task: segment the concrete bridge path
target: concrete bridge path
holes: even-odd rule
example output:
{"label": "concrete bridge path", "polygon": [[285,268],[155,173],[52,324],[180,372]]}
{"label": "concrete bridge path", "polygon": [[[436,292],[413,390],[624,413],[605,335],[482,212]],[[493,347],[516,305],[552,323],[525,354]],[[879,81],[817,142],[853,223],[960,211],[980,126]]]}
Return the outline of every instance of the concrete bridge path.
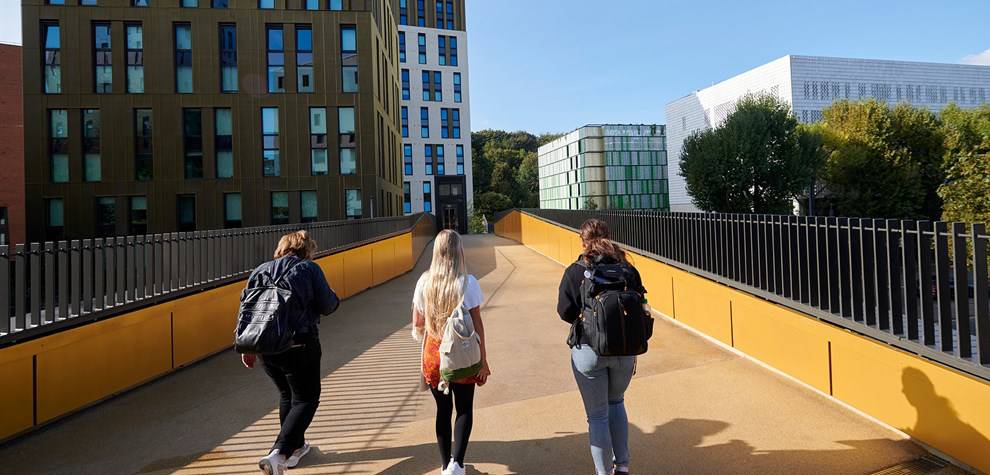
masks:
{"label": "concrete bridge path", "polygon": [[[627,400],[631,420],[632,468],[636,474],[858,474],[868,474],[923,454],[917,445],[750,361],[725,350],[665,320],[658,320],[651,351],[641,358]],[[234,352],[226,352],[0,447],[0,472],[12,474],[179,474],[188,475],[257,473],[256,460],[267,452],[277,431],[276,392],[261,370],[244,370]],[[489,235],[466,237],[469,265],[487,296],[483,309],[493,375],[488,384],[477,391],[475,426],[467,461],[469,474],[592,474],[584,413],[571,371],[565,339],[568,327],[555,316],[556,290],[563,267],[529,249],[501,238]],[[292,474],[368,474],[415,475],[440,472],[433,431],[433,402],[429,394],[417,392],[418,345],[409,338],[409,306],[415,281],[430,262],[426,252],[416,271],[345,301],[339,312],[321,323],[324,358],[323,401],[308,436],[315,449]]]}

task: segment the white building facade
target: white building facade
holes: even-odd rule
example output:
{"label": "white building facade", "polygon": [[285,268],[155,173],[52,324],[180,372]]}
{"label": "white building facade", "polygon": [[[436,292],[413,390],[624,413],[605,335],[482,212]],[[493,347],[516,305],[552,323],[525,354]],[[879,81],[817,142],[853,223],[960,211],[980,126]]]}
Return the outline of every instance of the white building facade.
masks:
{"label": "white building facade", "polygon": [[990,66],[799,56],[788,55],[667,104],[666,111],[670,169],[669,178],[671,211],[698,211],[687,192],[684,180],[680,175],[680,158],[684,140],[693,133],[719,126],[733,110],[738,100],[748,94],[769,94],[777,96],[790,104],[799,122],[810,123],[822,120],[822,110],[838,99],[856,100],[875,99],[893,105],[904,102],[938,112],[951,102],[968,109],[990,101]]}
{"label": "white building facade", "polygon": [[[404,212],[408,214],[426,211],[436,214],[440,225],[466,232],[468,215],[473,203],[470,104],[467,33],[463,26],[464,11],[456,12],[458,26],[440,19],[442,5],[463,10],[464,2],[439,1],[435,17],[432,8],[433,2],[416,2],[410,0],[398,2],[400,15],[408,11],[407,24],[399,23],[400,79],[400,116],[402,137]],[[416,13],[425,4],[428,16]],[[437,28],[416,25],[435,24]]]}
{"label": "white building facade", "polygon": [[664,125],[589,125],[571,132],[562,137],[539,148],[538,152],[540,205],[544,209],[668,209],[666,137]]}

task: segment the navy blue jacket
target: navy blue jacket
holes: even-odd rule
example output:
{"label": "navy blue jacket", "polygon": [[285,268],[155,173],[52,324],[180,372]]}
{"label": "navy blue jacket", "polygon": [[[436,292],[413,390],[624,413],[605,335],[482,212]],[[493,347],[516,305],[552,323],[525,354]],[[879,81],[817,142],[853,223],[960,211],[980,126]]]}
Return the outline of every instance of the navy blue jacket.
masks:
{"label": "navy blue jacket", "polygon": [[248,288],[260,285],[265,285],[277,279],[282,278],[292,291],[298,306],[298,316],[293,320],[296,324],[295,330],[298,336],[308,333],[313,337],[317,336],[317,325],[321,315],[328,315],[336,311],[339,305],[339,298],[329,286],[322,270],[317,264],[311,261],[305,261],[293,255],[284,257],[261,264],[252,272],[247,284]]}

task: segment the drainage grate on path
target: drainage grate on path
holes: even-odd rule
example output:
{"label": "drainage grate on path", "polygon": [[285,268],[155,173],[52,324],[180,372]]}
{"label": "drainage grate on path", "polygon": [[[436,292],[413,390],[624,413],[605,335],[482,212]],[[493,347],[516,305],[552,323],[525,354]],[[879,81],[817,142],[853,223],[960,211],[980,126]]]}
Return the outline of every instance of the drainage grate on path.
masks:
{"label": "drainage grate on path", "polygon": [[869,475],[965,475],[966,473],[948,462],[932,455],[927,455],[918,459],[906,462],[875,472]]}

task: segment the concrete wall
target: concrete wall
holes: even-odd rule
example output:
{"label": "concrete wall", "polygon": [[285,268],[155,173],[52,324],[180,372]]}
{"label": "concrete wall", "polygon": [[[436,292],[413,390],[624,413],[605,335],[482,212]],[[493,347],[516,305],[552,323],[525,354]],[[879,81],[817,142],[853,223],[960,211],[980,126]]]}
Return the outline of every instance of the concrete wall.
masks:
{"label": "concrete wall", "polygon": [[[656,311],[689,326],[891,426],[903,431],[919,441],[984,473],[990,472],[990,383],[978,379],[746,293],[698,276],[642,255],[632,254],[631,259],[642,274],[650,303]],[[513,212],[495,224],[496,234],[518,241],[566,266],[580,251],[580,240],[575,232],[522,213]]]}
{"label": "concrete wall", "polygon": [[[0,350],[0,441],[28,431],[169,373],[231,347],[239,298],[245,284],[241,281],[15,345]],[[433,224],[428,220],[423,220],[410,232],[331,255],[317,260],[333,288],[341,298],[347,298],[410,271],[433,236]]]}

